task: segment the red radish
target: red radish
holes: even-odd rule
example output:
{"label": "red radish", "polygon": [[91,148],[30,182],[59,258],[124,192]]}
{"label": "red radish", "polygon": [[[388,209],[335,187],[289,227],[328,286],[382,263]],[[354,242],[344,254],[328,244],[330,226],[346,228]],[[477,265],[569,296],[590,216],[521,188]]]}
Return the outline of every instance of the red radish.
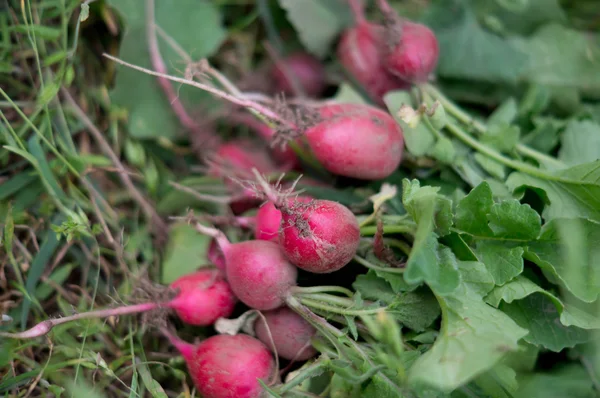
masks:
{"label": "red radish", "polygon": [[[264,150],[254,143],[248,140],[234,140],[221,145],[215,153],[213,157],[219,166],[228,166],[235,171],[246,171],[252,168],[256,168],[264,173],[275,170],[275,166],[270,160],[268,156]],[[224,170],[220,167],[211,167],[209,174],[215,176],[223,176]]]}
{"label": "red radish", "polygon": [[356,0],[350,0],[357,24],[344,32],[338,45],[337,53],[342,65],[358,83],[362,85],[372,99],[379,105],[384,105],[383,96],[389,91],[406,89],[411,85],[388,72],[382,61],[384,48],[383,41],[384,27],[365,20],[363,9],[357,4]]}
{"label": "red radish", "polygon": [[355,216],[349,209],[339,203],[327,200],[295,200],[289,198],[293,186],[286,192],[282,194],[278,192],[264,180],[258,171],[254,170],[257,181],[260,186],[260,194],[281,211],[282,217],[281,226],[279,230],[279,245],[292,264],[304,270],[315,273],[329,273],[340,269],[350,262],[356,253],[360,239],[360,229]]}
{"label": "red radish", "polygon": [[[271,73],[277,91],[289,94],[297,94],[298,89],[302,90],[302,93],[310,97],[314,97],[320,94],[324,89],[326,85],[325,78],[325,70],[320,61],[308,53],[295,53],[281,60],[273,66]],[[298,87],[294,87],[294,83],[297,83]]]}
{"label": "red radish", "polygon": [[329,171],[338,175],[360,179],[375,180],[386,178],[396,170],[402,159],[404,142],[402,129],[394,119],[387,113],[372,106],[359,104],[335,104],[321,106],[319,110],[322,120],[306,130],[304,135],[316,159]]}
{"label": "red radish", "polygon": [[385,64],[388,70],[396,76],[410,82],[421,83],[426,81],[437,65],[439,53],[439,47],[437,39],[433,31],[424,25],[401,19],[389,5],[386,0],[378,0],[379,6],[387,19],[386,37],[388,41],[385,56]]}
{"label": "red radish", "polygon": [[171,284],[171,287],[179,290],[178,294],[173,300],[169,302],[169,307],[175,310],[181,320],[188,324],[200,326],[205,326],[212,325],[217,319],[231,315],[235,306],[237,300],[228,284],[225,280],[222,272],[215,269],[208,269],[198,271],[194,273],[183,276]]}
{"label": "red radish", "polygon": [[217,335],[209,338],[196,345],[188,343],[169,333],[165,333],[171,342],[178,350],[185,359],[191,378],[203,398],[258,398],[264,396],[264,391],[258,381],[260,379],[267,384],[275,371],[275,363],[271,353],[263,343],[256,339],[247,335]]}
{"label": "red radish", "polygon": [[92,311],[77,314],[43,321],[28,330],[18,333],[8,333],[0,332],[0,337],[25,339],[38,337],[49,333],[54,326],[82,319],[104,318],[108,317],[139,313],[165,308],[173,309],[184,322],[198,326],[207,326],[213,324],[218,318],[231,316],[237,300],[228,284],[224,279],[223,273],[216,269],[202,269],[193,273],[182,276],[170,285],[177,290],[176,297],[166,302],[150,302]]}
{"label": "red radish", "polygon": [[325,200],[315,200],[309,203],[295,203],[281,208],[282,216],[282,222],[279,234],[279,243],[291,263],[307,271],[315,273],[327,273],[339,270],[350,262],[356,253],[360,238],[360,230],[356,218],[348,208],[336,202]]}
{"label": "red radish", "polygon": [[[267,153],[263,148],[248,140],[235,140],[221,145],[211,158],[215,162],[210,165],[208,175],[224,178],[227,185],[234,191],[240,188],[230,177],[243,177],[251,168],[256,168],[264,173],[272,172],[277,170],[276,166],[271,161]],[[240,199],[233,201],[230,206],[234,214],[240,214],[256,206],[260,203],[254,199],[250,191],[246,190],[239,195]]]}
{"label": "red radish", "polygon": [[[233,113],[228,117],[232,122],[242,124],[253,130],[262,137],[265,141],[270,143],[277,132],[266,124],[260,121],[253,116],[246,113],[237,112],[239,113]],[[286,169],[290,170],[297,168],[300,163],[295,153],[290,146],[285,145],[285,148],[275,147],[272,148],[272,154],[274,158],[284,171]]]}
{"label": "red radish", "polygon": [[273,204],[269,202],[260,207],[257,213],[254,233],[255,239],[261,240],[274,241],[278,241],[278,234],[281,221],[281,213]]}
{"label": "red radish", "polygon": [[[273,241],[277,242],[282,217],[281,213],[272,203],[268,202],[259,208],[255,218],[255,226],[254,233],[255,239]],[[304,203],[310,202],[313,199],[306,197],[299,197],[298,200]]]}
{"label": "red radish", "polygon": [[225,258],[227,279],[235,295],[249,307],[260,310],[269,310],[277,308],[283,305],[291,287],[296,285],[297,269],[285,257],[277,244],[270,241],[254,240],[236,243],[230,243],[224,234],[218,230],[197,224],[196,228],[200,232],[215,238]]}
{"label": "red radish", "polygon": [[282,358],[290,360],[304,361],[314,356],[317,352],[310,344],[310,340],[316,332],[314,327],[298,314],[286,307],[283,307],[272,311],[268,311],[263,313],[265,319],[258,317],[255,322],[254,327],[257,338],[269,347],[273,345],[278,355]]}

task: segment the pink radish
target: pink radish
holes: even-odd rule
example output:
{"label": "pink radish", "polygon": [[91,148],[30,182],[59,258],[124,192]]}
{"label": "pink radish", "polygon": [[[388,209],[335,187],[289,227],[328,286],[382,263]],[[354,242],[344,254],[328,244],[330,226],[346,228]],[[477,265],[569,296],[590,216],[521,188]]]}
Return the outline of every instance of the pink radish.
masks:
{"label": "pink radish", "polygon": [[[320,94],[324,89],[326,85],[325,78],[325,70],[319,60],[307,53],[300,52],[291,55],[281,60],[273,66],[271,73],[275,86],[277,92],[283,92],[286,94],[298,94],[298,88],[304,94],[310,97],[314,97]],[[294,87],[295,82],[299,87]]]}
{"label": "pink radish", "polygon": [[207,326],[213,324],[218,318],[231,316],[237,300],[225,279],[221,271],[214,269],[202,269],[193,273],[185,275],[173,282],[171,287],[177,291],[176,296],[171,300],[164,302],[149,302],[81,313],[60,318],[49,319],[39,323],[28,330],[17,333],[8,333],[0,332],[0,337],[25,339],[38,337],[47,334],[55,326],[73,321],[84,319],[103,318],[145,312],[163,308],[173,309],[184,322],[198,326]]}
{"label": "pink radish", "polygon": [[277,308],[283,305],[291,287],[296,285],[297,270],[285,257],[277,244],[270,241],[254,240],[236,243],[230,243],[224,234],[216,229],[197,224],[196,228],[200,232],[215,238],[225,258],[227,279],[235,295],[249,307],[260,310],[268,310]]}
{"label": "pink radish", "polygon": [[396,76],[407,81],[417,83],[425,82],[436,67],[439,54],[439,47],[437,39],[433,31],[424,25],[401,19],[389,5],[387,0],[378,0],[379,7],[387,18],[386,31],[387,48],[384,60],[387,69]]}
{"label": "pink radish", "polygon": [[306,129],[304,136],[316,159],[329,171],[338,175],[360,179],[371,180],[383,179],[393,173],[399,165],[402,159],[404,142],[402,129],[394,119],[387,113],[369,105],[353,104],[322,105],[318,110],[323,120]]}
{"label": "pink radish", "polygon": [[264,344],[255,338],[243,334],[233,335],[217,335],[204,340],[197,345],[190,344],[169,333],[164,332],[185,359],[191,377],[202,398],[259,398],[264,396],[264,391],[258,381],[259,379],[268,384],[275,371],[275,364],[272,354]]}
{"label": "pink radish", "polygon": [[171,287],[179,290],[178,294],[173,300],[169,302],[169,307],[175,310],[181,320],[188,324],[200,326],[212,325],[217,319],[231,315],[235,306],[237,300],[228,284],[225,280],[221,271],[212,269],[207,269],[183,276],[171,284]]}
{"label": "pink radish", "polygon": [[278,355],[282,358],[290,360],[304,361],[314,356],[317,352],[310,344],[310,340],[316,332],[315,328],[308,323],[305,319],[285,306],[276,310],[264,312],[264,318],[258,317],[255,322],[254,327],[257,338],[269,347],[273,345]]}
{"label": "pink radish", "polygon": [[267,203],[262,206],[259,209],[256,216],[256,221],[254,233],[255,239],[261,240],[274,241],[278,241],[278,234],[281,221],[281,212],[271,203]]}
{"label": "pink radish", "polygon": [[[253,130],[265,140],[266,142],[271,143],[275,135],[276,131],[266,124],[260,121],[255,117],[246,113],[237,112],[232,114],[228,117],[232,122],[245,125],[247,127]],[[297,168],[300,164],[299,160],[292,148],[288,144],[283,148],[277,146],[272,148],[271,147],[272,154],[282,170],[289,170]]]}
{"label": "pink radish", "polygon": [[[222,177],[231,190],[235,191],[240,188],[230,177],[244,177],[249,169],[256,168],[264,173],[269,173],[277,170],[275,164],[271,161],[267,152],[262,148],[251,141],[247,140],[235,140],[222,144],[210,158],[212,161],[207,174],[216,177]],[[230,203],[230,207],[235,214],[240,214],[248,210],[257,206],[258,202],[252,197],[252,193],[248,191],[244,191],[239,194],[239,198]]]}
{"label": "pink radish", "polygon": [[350,210],[344,206],[336,202],[325,200],[315,200],[307,204],[297,203],[281,210],[282,214],[282,224],[279,235],[280,245],[291,263],[307,271],[315,273],[329,273],[340,269],[350,262],[358,248],[360,237],[360,232],[357,220]]}
{"label": "pink radish", "polygon": [[356,253],[360,239],[360,231],[358,223],[353,213],[346,207],[336,202],[325,200],[312,200],[308,202],[286,198],[292,188],[287,193],[282,195],[276,192],[255,169],[255,174],[262,190],[261,194],[271,202],[275,208],[280,210],[282,215],[281,226],[279,230],[279,245],[291,263],[304,270],[315,273],[329,273],[340,269],[350,262]]}
{"label": "pink radish", "polygon": [[405,89],[410,87],[409,83],[398,78],[390,73],[386,68],[383,62],[383,56],[384,46],[383,41],[384,27],[366,21],[362,7],[354,0],[350,0],[356,22],[355,26],[344,32],[338,45],[337,53],[341,63],[350,74],[367,92],[371,98],[379,105],[384,105],[383,96],[389,91]]}
{"label": "pink radish", "polygon": [[[255,239],[263,240],[278,241],[278,236],[282,217],[281,213],[272,203],[268,202],[259,208],[255,218],[255,224],[254,233]],[[309,203],[312,199],[307,197],[300,197],[296,199],[304,203]]]}

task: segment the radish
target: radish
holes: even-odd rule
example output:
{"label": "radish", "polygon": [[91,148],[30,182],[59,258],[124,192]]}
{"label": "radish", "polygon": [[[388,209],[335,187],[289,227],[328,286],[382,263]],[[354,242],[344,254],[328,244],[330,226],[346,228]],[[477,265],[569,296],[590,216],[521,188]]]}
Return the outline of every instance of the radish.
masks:
{"label": "radish", "polygon": [[168,306],[174,310],[182,321],[188,324],[200,326],[212,325],[217,319],[231,315],[235,306],[237,300],[228,284],[225,280],[222,272],[214,269],[205,269],[181,277],[171,284],[171,288],[179,290],[178,294],[174,299],[169,302]]}
{"label": "radish", "polygon": [[[262,148],[249,140],[234,140],[221,145],[215,153],[209,158],[211,162],[207,174],[211,176],[224,178],[225,184],[233,191],[238,190],[239,187],[231,177],[243,177],[251,168],[256,168],[265,173],[273,172],[277,170],[275,164],[271,161],[267,152]],[[258,203],[252,196],[251,192],[247,191],[243,191],[238,195],[238,199],[231,202],[230,206],[234,214],[240,214],[252,208],[256,207]]]}
{"label": "radish", "polygon": [[[262,240],[278,241],[278,237],[282,216],[280,211],[275,207],[273,203],[268,202],[259,208],[255,218],[255,222],[254,233],[255,239]],[[300,197],[296,199],[304,203],[310,202],[313,199],[306,197]]]}
{"label": "radish", "polygon": [[246,171],[252,168],[256,168],[262,172],[270,172],[276,169],[275,165],[271,162],[266,152],[256,144],[249,140],[240,140],[242,139],[228,142],[221,145],[211,158],[216,162],[211,165],[208,174],[219,177],[223,176],[224,172],[229,168],[236,172],[241,172]]}
{"label": "radish", "polygon": [[224,254],[227,279],[235,295],[249,307],[260,310],[269,310],[277,308],[283,305],[291,287],[296,285],[297,270],[286,258],[276,243],[270,241],[254,240],[236,243],[230,243],[223,233],[216,229],[197,224],[196,228],[200,232],[213,237]]}
{"label": "radish", "polygon": [[281,358],[291,360],[304,361],[314,356],[317,352],[310,344],[310,340],[316,332],[315,328],[303,318],[295,312],[286,307],[283,307],[275,310],[264,312],[264,318],[258,317],[255,322],[254,327],[255,332],[258,339],[268,346],[274,345],[274,349]]}
{"label": "radish", "polygon": [[383,41],[385,30],[383,26],[368,22],[365,18],[364,13],[357,0],[349,0],[356,20],[355,26],[345,31],[342,36],[338,45],[337,53],[342,65],[350,74],[366,91],[374,102],[384,106],[383,95],[389,91],[405,89],[410,87],[409,83],[398,78],[389,72],[382,61],[384,48]]}
{"label": "radish", "polygon": [[279,244],[291,263],[304,270],[315,273],[329,273],[340,269],[350,262],[356,253],[360,239],[360,229],[355,216],[348,208],[336,202],[325,200],[315,200],[307,201],[289,199],[277,193],[255,169],[255,173],[262,190],[261,194],[271,202],[275,208],[280,210],[282,215],[281,226],[279,230]]}
{"label": "radish", "polygon": [[310,97],[314,97],[320,94],[324,89],[326,85],[325,78],[325,70],[319,60],[307,53],[300,52],[291,55],[281,60],[274,65],[271,72],[272,77],[274,81],[276,92],[282,92],[286,94],[298,94],[298,91]]}
{"label": "radish", "polygon": [[437,64],[439,53],[439,46],[435,34],[427,26],[400,18],[390,6],[386,0],[378,0],[379,7],[386,17],[386,37],[388,41],[384,61],[387,68],[394,75],[409,82],[420,83],[427,81]]}
{"label": "radish", "polygon": [[256,240],[278,241],[278,234],[281,221],[281,212],[271,203],[267,203],[260,207],[256,215],[256,220],[254,234]]}
{"label": "radish", "polygon": [[376,180],[386,178],[396,170],[402,159],[404,142],[402,129],[389,114],[372,106],[359,104],[336,104],[320,106],[319,110],[322,120],[305,130],[304,136],[316,159],[329,171],[338,175],[367,180]]}
{"label": "radish", "polygon": [[[237,112],[232,114],[228,117],[232,122],[245,125],[247,127],[253,130],[265,140],[266,142],[271,143],[276,133],[276,131],[264,123],[260,121],[253,116],[246,113]],[[283,148],[278,146],[270,148],[273,157],[283,170],[289,170],[298,168],[300,162],[292,148],[287,145]]]}
{"label": "radish", "polygon": [[218,318],[230,316],[233,311],[237,300],[228,284],[225,280],[222,272],[216,269],[202,269],[193,273],[182,276],[170,285],[177,292],[174,298],[165,302],[149,302],[81,313],[65,317],[46,320],[25,331],[17,333],[8,333],[0,332],[0,337],[15,338],[33,338],[45,335],[55,326],[82,319],[103,318],[115,316],[139,313],[165,308],[173,309],[184,322],[198,326],[207,326],[213,324]]}
{"label": "radish", "polygon": [[275,363],[271,353],[263,343],[256,339],[247,335],[217,335],[204,340],[197,345],[193,345],[182,340],[170,333],[163,331],[185,360],[191,377],[196,387],[203,398],[258,398],[264,396],[264,392],[258,380],[262,379],[267,384],[275,371]]}

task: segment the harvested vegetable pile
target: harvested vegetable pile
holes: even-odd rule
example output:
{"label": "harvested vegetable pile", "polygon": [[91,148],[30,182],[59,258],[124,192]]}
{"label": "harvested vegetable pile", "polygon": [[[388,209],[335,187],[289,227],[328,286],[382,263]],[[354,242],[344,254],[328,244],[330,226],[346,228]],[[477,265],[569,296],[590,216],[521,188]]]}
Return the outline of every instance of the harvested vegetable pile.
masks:
{"label": "harvested vegetable pile", "polygon": [[0,123],[0,210],[4,256],[0,256],[0,394],[7,396],[262,398],[266,397],[600,397],[600,4],[594,0],[432,0],[337,0],[219,1],[189,0],[7,1],[0,9],[2,40]]}

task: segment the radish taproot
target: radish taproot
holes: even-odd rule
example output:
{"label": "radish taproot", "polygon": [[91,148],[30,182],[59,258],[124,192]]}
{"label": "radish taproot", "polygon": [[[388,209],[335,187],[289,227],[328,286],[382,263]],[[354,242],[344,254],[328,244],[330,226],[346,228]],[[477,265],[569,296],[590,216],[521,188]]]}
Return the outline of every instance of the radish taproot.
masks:
{"label": "radish taproot", "polygon": [[277,354],[282,358],[290,360],[303,361],[311,358],[316,355],[317,351],[311,346],[310,341],[316,332],[315,328],[303,318],[295,312],[286,307],[270,311],[263,312],[264,319],[259,316],[255,321],[254,328],[257,338],[269,347],[273,347]]}
{"label": "radish taproot", "polygon": [[23,332],[13,333],[0,332],[0,337],[23,339],[39,337],[49,333],[54,326],[83,319],[104,318],[116,316],[140,313],[166,308],[174,310],[184,322],[197,326],[207,326],[213,324],[217,319],[230,316],[234,309],[237,299],[226,281],[222,272],[216,269],[202,269],[195,272],[182,276],[169,286],[175,291],[175,295],[172,299],[165,301],[156,301],[85,312],[63,317],[46,320]]}
{"label": "radish taproot", "polygon": [[268,384],[275,371],[275,362],[271,353],[263,343],[253,337],[243,334],[233,335],[218,335],[210,337],[195,345],[185,342],[169,332],[163,332],[184,358],[195,386],[203,398],[258,398],[264,396],[264,391],[258,381],[259,379]]}
{"label": "radish taproot", "polygon": [[386,43],[384,55],[384,62],[388,71],[401,79],[414,83],[421,83],[427,81],[437,64],[439,53],[439,44],[433,31],[423,24],[415,23],[399,17],[386,0],[378,0],[379,7],[386,18],[386,30],[385,37]]}
{"label": "radish taproot", "polygon": [[347,71],[365,90],[371,99],[381,106],[384,105],[383,96],[389,91],[406,89],[410,87],[409,83],[391,74],[386,68],[383,62],[384,54],[384,36],[385,30],[383,26],[369,22],[365,19],[364,12],[357,0],[349,0],[355,19],[355,26],[348,29],[343,33],[337,48],[338,57],[342,65]]}
{"label": "radish taproot", "polygon": [[283,305],[291,287],[296,285],[297,269],[287,259],[277,244],[271,241],[253,240],[236,243],[230,243],[224,233],[216,229],[204,226],[196,223],[196,229],[201,233],[211,236],[215,239],[225,258],[226,276],[233,292],[242,302],[252,308],[260,310],[269,310],[277,308]]}
{"label": "radish taproot", "polygon": [[300,93],[310,97],[315,97],[322,93],[326,85],[325,76],[325,69],[318,59],[309,54],[303,52],[299,52],[291,55],[280,60],[274,64],[271,73],[275,86],[276,91],[291,95]]}
{"label": "radish taproot", "polygon": [[366,180],[379,180],[387,177],[395,171],[401,162],[404,148],[403,131],[396,121],[387,113],[372,106],[360,104],[333,104],[320,106],[318,110],[322,120],[305,130],[304,136],[316,159],[329,171],[337,175]]}

